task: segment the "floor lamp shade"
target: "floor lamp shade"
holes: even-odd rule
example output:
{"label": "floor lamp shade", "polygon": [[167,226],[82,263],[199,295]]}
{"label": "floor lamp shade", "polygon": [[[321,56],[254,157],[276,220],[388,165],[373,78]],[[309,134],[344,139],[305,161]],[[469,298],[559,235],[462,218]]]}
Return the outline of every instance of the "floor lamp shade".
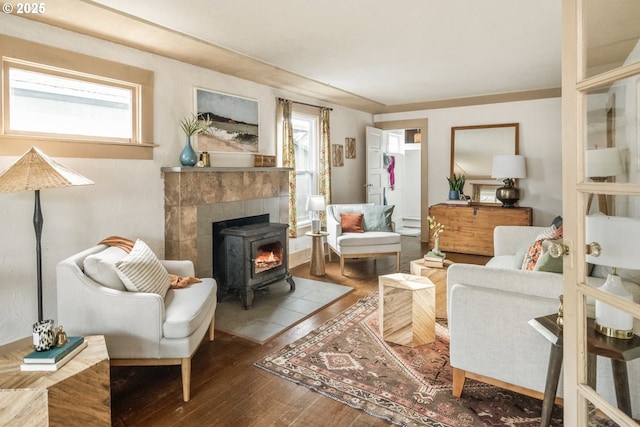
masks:
{"label": "floor lamp shade", "polygon": [[37,284],[38,300],[38,321],[43,320],[42,294],[42,269],[41,240],[43,221],[39,193],[41,189],[86,185],[93,185],[92,181],[66,167],[52,159],[35,147],[33,147],[28,151],[9,168],[0,174],[0,193],[10,193],[26,191],[35,191],[35,203],[33,221],[36,237]]}
{"label": "floor lamp shade", "polygon": [[[586,216],[586,243],[597,242],[601,248],[601,255],[597,256],[587,255],[587,262],[614,268],[612,273],[608,275],[607,279],[600,289],[628,300],[633,300],[633,295],[624,286],[620,277],[616,273],[616,268],[640,269],[640,259],[637,254],[637,245],[640,238],[640,219],[597,214]],[[596,300],[596,330],[602,334],[610,337],[628,339],[633,337],[633,315]]]}

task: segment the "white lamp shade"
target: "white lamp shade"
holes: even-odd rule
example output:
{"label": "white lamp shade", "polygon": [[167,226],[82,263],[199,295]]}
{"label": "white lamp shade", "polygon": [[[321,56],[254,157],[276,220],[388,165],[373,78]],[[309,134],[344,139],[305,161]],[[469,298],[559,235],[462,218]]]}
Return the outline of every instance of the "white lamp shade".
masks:
{"label": "white lamp shade", "polygon": [[497,155],[493,157],[492,170],[492,178],[501,179],[510,179],[526,178],[526,170],[525,157],[521,155]]}
{"label": "white lamp shade", "polygon": [[601,255],[597,257],[591,255],[587,255],[587,262],[595,264],[613,267],[632,269],[640,269],[640,258],[637,252],[637,247],[640,240],[640,219],[634,218],[615,216],[609,216],[596,214],[586,216],[586,230],[585,238],[587,244],[594,242],[600,243],[601,249]]}
{"label": "white lamp shade", "polygon": [[326,207],[325,200],[324,196],[320,195],[311,195],[307,197],[306,209],[307,211],[318,212],[323,211]]}
{"label": "white lamp shade", "polygon": [[616,148],[607,148],[603,149],[594,149],[586,151],[586,177],[608,177],[620,175],[624,173],[623,163],[620,155],[620,151]]}

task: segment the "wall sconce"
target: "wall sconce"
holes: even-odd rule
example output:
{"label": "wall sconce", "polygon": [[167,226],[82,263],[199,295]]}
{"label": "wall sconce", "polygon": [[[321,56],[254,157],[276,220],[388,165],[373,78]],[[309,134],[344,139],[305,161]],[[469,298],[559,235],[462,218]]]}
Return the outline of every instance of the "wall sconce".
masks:
{"label": "wall sconce", "polygon": [[492,172],[492,178],[503,180],[505,185],[496,190],[496,198],[503,203],[503,208],[514,208],[520,197],[520,189],[514,186],[514,179],[526,178],[526,170],[525,157],[521,155],[497,155],[493,157]]}
{"label": "wall sconce", "polygon": [[[606,281],[599,289],[608,292],[626,300],[633,301],[633,295],[623,286],[621,278],[617,274],[616,268],[640,269],[640,259],[637,254],[637,243],[640,238],[640,219],[597,214],[586,216],[586,242],[598,242],[600,246],[600,254],[594,253],[586,256],[586,261],[590,263],[612,267],[612,271],[608,276]],[[629,339],[633,337],[633,315],[613,307],[596,299],[595,306],[596,315],[595,324],[596,331],[606,336],[623,339]]]}
{"label": "wall sconce", "polygon": [[324,196],[320,195],[311,195],[307,197],[306,210],[312,212],[311,223],[311,233],[317,234],[321,231],[321,227],[320,223],[319,212],[324,211],[326,207],[325,200]]}
{"label": "wall sconce", "polygon": [[[605,182],[611,177],[624,174],[624,169],[619,149],[617,148],[607,148],[603,149],[594,149],[586,151],[586,164],[585,168],[586,176],[594,182],[600,183]],[[607,215],[609,214],[606,195],[599,193],[598,198],[599,211]],[[594,195],[590,193],[587,206],[587,214],[589,213]]]}

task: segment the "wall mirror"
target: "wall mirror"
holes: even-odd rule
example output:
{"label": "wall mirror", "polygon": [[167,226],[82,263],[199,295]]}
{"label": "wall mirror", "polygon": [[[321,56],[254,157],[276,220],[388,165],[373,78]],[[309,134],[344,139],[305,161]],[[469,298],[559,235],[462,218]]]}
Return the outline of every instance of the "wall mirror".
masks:
{"label": "wall mirror", "polygon": [[475,203],[499,203],[495,198],[495,190],[503,184],[491,178],[492,161],[494,155],[503,154],[519,154],[519,123],[498,124],[451,127],[451,154],[450,175],[464,174],[466,178],[464,194],[471,197],[471,201]]}

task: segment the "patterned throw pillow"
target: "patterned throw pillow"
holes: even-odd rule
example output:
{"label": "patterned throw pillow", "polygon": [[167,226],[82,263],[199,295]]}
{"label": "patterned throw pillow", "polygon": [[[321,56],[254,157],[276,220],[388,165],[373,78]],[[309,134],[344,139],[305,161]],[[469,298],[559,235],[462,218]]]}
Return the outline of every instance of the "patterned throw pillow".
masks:
{"label": "patterned throw pillow", "polygon": [[122,259],[116,262],[117,273],[128,290],[134,292],[156,293],[164,298],[171,284],[168,272],[160,262],[156,256],[151,250],[143,241],[138,239],[130,253]]}
{"label": "patterned throw pillow", "polygon": [[357,214],[343,213],[340,214],[341,220],[341,226],[342,232],[363,233],[364,231],[362,226],[363,222],[364,214]]}
{"label": "patterned throw pillow", "polygon": [[536,239],[525,255],[521,268],[523,270],[533,271],[542,252],[543,241],[562,238],[562,226],[556,230],[555,224],[551,226],[541,232],[536,238]]}

